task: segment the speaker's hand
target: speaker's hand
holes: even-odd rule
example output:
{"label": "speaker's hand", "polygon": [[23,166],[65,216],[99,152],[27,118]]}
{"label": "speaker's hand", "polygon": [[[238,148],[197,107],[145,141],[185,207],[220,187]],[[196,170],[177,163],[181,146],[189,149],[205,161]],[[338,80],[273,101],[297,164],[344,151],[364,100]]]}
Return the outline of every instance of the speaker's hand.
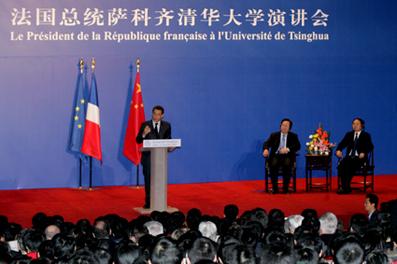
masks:
{"label": "speaker's hand", "polygon": [[146,126],[143,132],[143,137],[147,137],[145,136],[151,132],[151,128],[148,126]]}

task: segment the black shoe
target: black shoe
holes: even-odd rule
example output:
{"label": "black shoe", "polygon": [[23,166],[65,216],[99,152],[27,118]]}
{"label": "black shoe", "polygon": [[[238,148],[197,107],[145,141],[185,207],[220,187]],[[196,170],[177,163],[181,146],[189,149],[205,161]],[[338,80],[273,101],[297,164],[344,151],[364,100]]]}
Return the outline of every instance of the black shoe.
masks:
{"label": "black shoe", "polygon": [[275,189],[271,190],[271,194],[278,194],[279,193],[278,190],[273,190]]}
{"label": "black shoe", "polygon": [[143,206],[144,209],[149,209],[150,208],[149,204],[146,204],[146,202]]}
{"label": "black shoe", "polygon": [[349,193],[345,190],[341,188],[341,190],[340,188],[337,192],[337,194],[345,194]]}

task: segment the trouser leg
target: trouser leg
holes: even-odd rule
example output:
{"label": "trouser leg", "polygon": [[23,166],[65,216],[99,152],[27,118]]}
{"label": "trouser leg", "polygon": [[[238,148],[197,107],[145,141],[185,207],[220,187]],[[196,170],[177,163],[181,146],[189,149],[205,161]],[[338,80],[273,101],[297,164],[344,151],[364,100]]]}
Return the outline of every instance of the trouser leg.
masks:
{"label": "trouser leg", "polygon": [[151,171],[150,156],[148,157],[142,158],[142,162],[144,178],[145,186],[145,204],[146,206],[150,206],[150,185]]}

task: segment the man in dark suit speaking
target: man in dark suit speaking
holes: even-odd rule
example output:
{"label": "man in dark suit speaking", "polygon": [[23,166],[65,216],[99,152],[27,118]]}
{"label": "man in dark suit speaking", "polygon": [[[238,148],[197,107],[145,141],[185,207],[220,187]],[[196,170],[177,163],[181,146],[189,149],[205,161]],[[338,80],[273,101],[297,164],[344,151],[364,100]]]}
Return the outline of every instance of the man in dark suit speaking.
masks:
{"label": "man in dark suit speaking", "polygon": [[280,131],[271,134],[268,139],[264,142],[263,147],[263,155],[265,158],[269,158],[269,164],[270,176],[272,181],[273,193],[278,193],[278,175],[278,171],[281,166],[283,173],[283,191],[287,194],[293,165],[295,161],[296,156],[296,152],[300,149],[300,143],[298,137],[294,132],[290,132],[293,122],[289,119],[286,118],[281,121],[280,126]]}
{"label": "man in dark suit speaking", "polygon": [[[153,107],[152,112],[152,119],[143,123],[136,137],[136,143],[140,144],[146,139],[171,139],[171,124],[163,120],[164,114],[164,108],[158,105]],[[150,152],[146,151],[142,153],[141,163],[143,167],[143,171],[145,184],[145,201],[144,208],[150,208],[150,191],[151,161]]]}
{"label": "man in dark suit speaking", "polygon": [[[368,153],[373,150],[373,145],[370,134],[364,131],[365,122],[360,118],[354,118],[352,122],[352,131],[346,133],[343,139],[338,145],[336,149],[336,156],[341,159],[341,160],[338,166],[338,175],[340,178],[342,187],[338,191],[339,194],[346,194],[351,192],[351,181],[354,173],[367,159]],[[346,147],[346,154],[344,158],[342,152]]]}

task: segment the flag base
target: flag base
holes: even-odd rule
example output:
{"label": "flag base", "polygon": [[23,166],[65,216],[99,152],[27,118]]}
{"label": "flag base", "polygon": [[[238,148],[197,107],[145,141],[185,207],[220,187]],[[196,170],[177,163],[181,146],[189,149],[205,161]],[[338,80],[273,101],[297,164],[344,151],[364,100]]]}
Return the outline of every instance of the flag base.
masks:
{"label": "flag base", "polygon": [[[150,214],[154,211],[157,211],[151,208],[135,207],[137,208],[132,208],[136,211],[141,214]],[[177,208],[171,207],[167,207],[166,212],[171,213],[179,211]]]}

